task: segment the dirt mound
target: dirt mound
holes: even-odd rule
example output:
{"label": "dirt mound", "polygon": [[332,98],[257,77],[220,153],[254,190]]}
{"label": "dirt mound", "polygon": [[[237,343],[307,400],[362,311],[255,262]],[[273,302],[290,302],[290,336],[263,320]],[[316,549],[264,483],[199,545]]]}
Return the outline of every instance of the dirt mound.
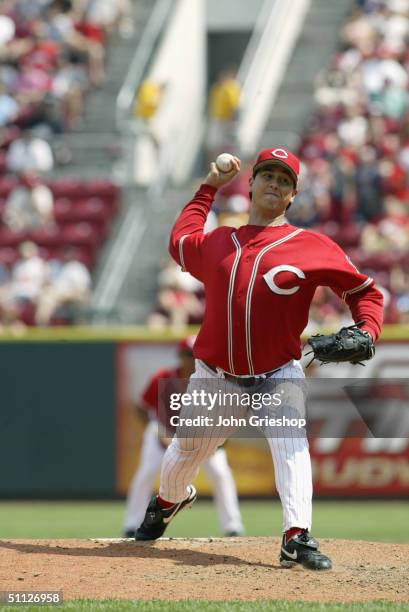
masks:
{"label": "dirt mound", "polygon": [[86,598],[162,599],[169,600],[185,599],[234,600],[280,599],[331,602],[342,602],[379,599],[404,602],[409,601],[409,545],[337,540],[321,540],[321,549],[333,559],[334,570],[325,572],[310,572],[298,566],[289,570],[280,568],[278,561],[280,542],[279,538],[210,538],[190,539],[161,539],[155,542],[137,543],[131,540],[4,540],[0,542],[0,590],[63,590],[65,599]]}

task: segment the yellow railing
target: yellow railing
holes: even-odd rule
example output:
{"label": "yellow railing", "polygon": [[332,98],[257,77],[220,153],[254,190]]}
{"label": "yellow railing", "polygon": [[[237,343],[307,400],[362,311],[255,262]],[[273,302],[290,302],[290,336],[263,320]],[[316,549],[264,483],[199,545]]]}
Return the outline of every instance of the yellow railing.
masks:
{"label": "yellow railing", "polygon": [[[34,342],[87,341],[91,342],[114,341],[146,341],[151,342],[176,341],[187,335],[196,334],[199,327],[189,327],[183,333],[171,329],[155,331],[144,326],[73,326],[71,327],[28,328],[4,329],[0,331],[0,342],[18,341],[23,342]],[[385,341],[398,340],[409,340],[409,325],[388,325],[383,328],[381,339]],[[332,333],[334,329],[324,328],[319,333]],[[305,342],[307,336],[302,338]]]}

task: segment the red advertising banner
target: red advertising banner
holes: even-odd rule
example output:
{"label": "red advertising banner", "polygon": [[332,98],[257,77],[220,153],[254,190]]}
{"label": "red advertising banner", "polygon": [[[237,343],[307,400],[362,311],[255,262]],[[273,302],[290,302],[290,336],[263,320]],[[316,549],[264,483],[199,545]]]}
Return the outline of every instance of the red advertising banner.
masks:
{"label": "red advertising banner", "polygon": [[[314,495],[326,498],[336,497],[353,498],[377,497],[382,498],[409,498],[409,438],[343,437],[333,438],[325,437],[325,431],[320,433],[321,424],[318,418],[309,429],[315,434],[309,438],[313,471]],[[177,362],[176,342],[172,341],[140,342],[118,343],[117,364],[117,493],[123,495],[138,464],[140,449],[144,434],[144,425],[135,414],[135,406],[142,391],[157,368],[175,366]],[[270,497],[275,493],[274,474],[270,452],[264,439],[231,439],[226,449],[240,496]],[[376,356],[363,368],[344,364],[307,370],[307,375],[312,378],[325,375],[326,380],[354,377],[376,380],[396,377],[409,378],[409,341],[384,341],[378,343]],[[211,490],[204,476],[200,475],[197,484],[201,494],[209,494]]]}
{"label": "red advertising banner", "polygon": [[[319,422],[310,441],[310,449],[313,471],[314,491],[316,495],[324,497],[401,497],[409,497],[409,437],[384,438],[378,437],[330,438],[320,437]],[[374,387],[378,382],[387,381],[395,378],[404,379],[409,378],[409,342],[401,340],[383,340],[378,342],[375,357],[363,367],[358,368],[350,364],[334,364],[324,368],[316,368],[312,376],[325,376],[327,380],[360,376],[363,379],[371,380]],[[407,436],[406,430],[402,435]]]}
{"label": "red advertising banner", "polygon": [[326,497],[338,496],[359,497],[409,497],[409,439],[362,439],[358,438],[336,439],[328,442],[328,450],[324,450],[326,440],[317,438],[310,442],[310,449],[312,462],[314,489],[315,495]]}

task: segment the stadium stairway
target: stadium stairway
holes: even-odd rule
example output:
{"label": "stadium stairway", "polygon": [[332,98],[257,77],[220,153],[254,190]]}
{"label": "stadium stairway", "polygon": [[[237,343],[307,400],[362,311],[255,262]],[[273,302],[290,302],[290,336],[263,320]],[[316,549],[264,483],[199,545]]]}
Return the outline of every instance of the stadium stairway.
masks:
{"label": "stadium stairway", "polygon": [[[116,124],[116,107],[117,97],[127,75],[129,67],[155,5],[153,0],[132,0],[134,29],[129,35],[123,36],[118,33],[112,34],[107,52],[106,79],[100,88],[90,92],[85,102],[85,114],[78,127],[52,143],[54,147],[65,146],[71,151],[72,158],[69,163],[56,166],[52,174],[53,180],[62,181],[76,180],[86,186],[89,182],[93,183],[99,180],[118,182],[115,170],[116,162],[123,156],[121,136]],[[131,185],[124,185],[121,190],[121,201],[110,221],[109,228],[99,246],[98,252],[94,253],[92,269],[94,288],[103,271],[110,253],[115,243],[117,233],[129,207],[134,206],[143,206],[144,198],[144,190],[139,190]],[[91,308],[90,317],[94,316],[94,312]]]}
{"label": "stadium stairway", "polygon": [[339,31],[352,7],[355,0],[337,0],[333,2],[326,0],[311,0],[311,4],[298,40],[276,99],[268,122],[263,132],[260,149],[268,147],[271,143],[292,148],[297,145],[299,135],[303,130],[306,120],[311,114],[314,104],[314,90],[315,78],[320,71],[326,68],[339,39]]}
{"label": "stadium stairway", "polygon": [[131,3],[133,7],[134,29],[129,36],[124,37],[117,33],[113,34],[108,46],[107,53],[106,79],[101,87],[91,92],[87,97],[85,104],[85,114],[78,127],[72,131],[64,135],[63,140],[72,153],[72,160],[66,165],[57,166],[53,172],[53,176],[73,176],[86,178],[99,176],[110,177],[115,160],[120,153],[120,139],[115,120],[116,100],[127,73],[131,61],[133,57],[142,33],[155,4],[152,0],[135,0]]}
{"label": "stadium stairway", "polygon": [[[105,311],[103,305],[101,310],[103,319],[106,312],[108,321],[143,324],[154,306],[156,300],[158,285],[158,277],[162,264],[169,262],[168,245],[170,229],[178,213],[190,198],[194,190],[193,186],[189,185],[184,187],[167,187],[160,198],[148,199],[146,191],[139,189],[134,190],[134,199],[133,203],[128,196],[124,202],[125,210],[135,205],[143,208],[143,222],[146,229],[143,233],[136,252],[133,256],[112,310]],[[103,254],[96,271],[96,283],[103,283],[105,267],[111,255],[110,251],[106,249]]]}

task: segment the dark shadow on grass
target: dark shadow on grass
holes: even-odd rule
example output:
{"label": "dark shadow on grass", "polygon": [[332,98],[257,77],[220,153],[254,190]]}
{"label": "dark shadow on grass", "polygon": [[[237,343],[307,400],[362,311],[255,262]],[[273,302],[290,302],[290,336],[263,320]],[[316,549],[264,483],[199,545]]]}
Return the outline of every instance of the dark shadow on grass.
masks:
{"label": "dark shadow on grass", "polygon": [[122,557],[172,560],[180,565],[195,566],[208,566],[220,564],[228,564],[238,566],[249,566],[273,569],[281,569],[279,565],[260,562],[250,562],[235,556],[218,553],[208,553],[186,548],[161,549],[156,546],[157,542],[133,542],[101,544],[97,547],[91,548],[72,547],[60,545],[51,545],[35,543],[22,543],[7,541],[0,541],[0,548],[13,550],[28,554],[48,554],[85,557]]}

